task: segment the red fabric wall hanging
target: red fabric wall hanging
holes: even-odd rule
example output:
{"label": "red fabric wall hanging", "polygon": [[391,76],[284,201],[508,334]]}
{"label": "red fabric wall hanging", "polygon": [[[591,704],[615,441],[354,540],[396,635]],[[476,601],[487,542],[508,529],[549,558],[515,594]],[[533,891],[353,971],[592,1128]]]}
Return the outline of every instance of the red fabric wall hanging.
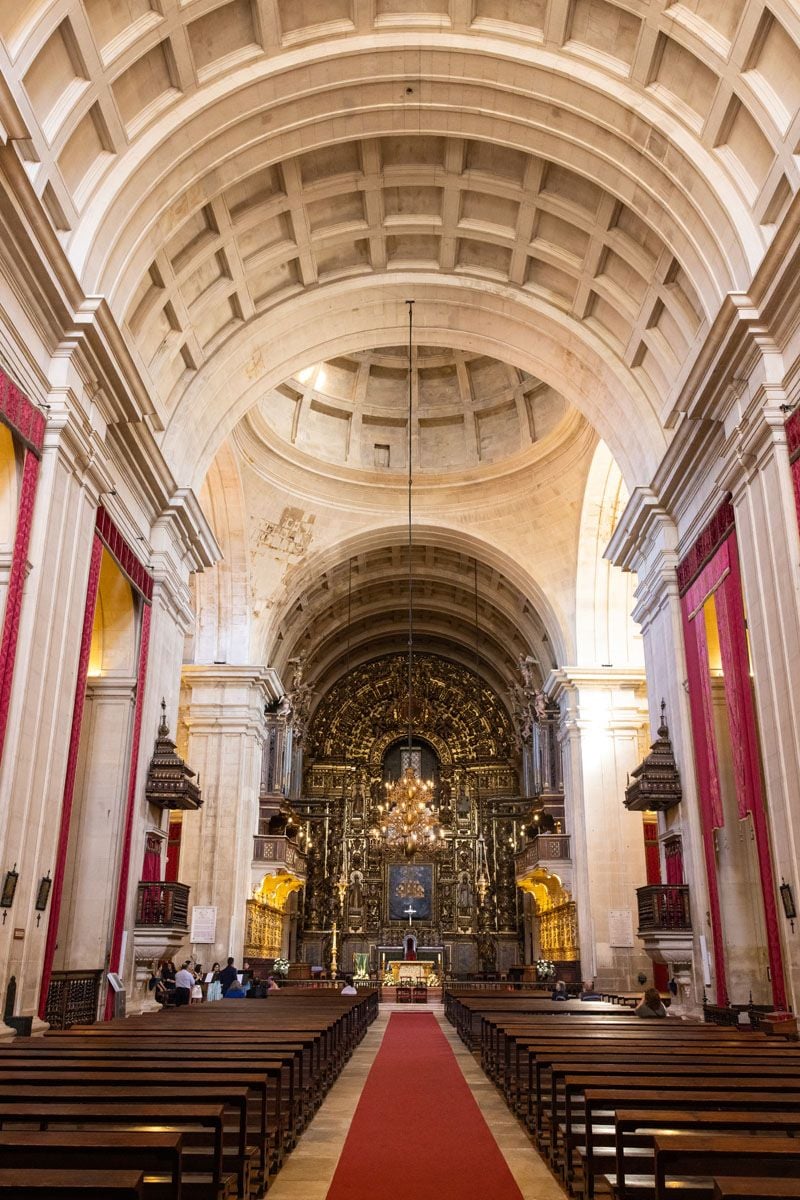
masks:
{"label": "red fabric wall hanging", "polygon": [[60,828],[53,879],[49,920],[45,948],[39,1008],[39,1017],[44,1019],[56,945],[60,915],[79,748],[89,662],[103,548],[102,540],[95,534],[92,547],[74,698],[72,720],[62,804]]}
{"label": "red fabric wall hanging", "polygon": [[751,815],[758,858],[773,997],[776,1007],[785,1008],[786,995],[772,860],[762,783],[757,729],[749,667],[743,595],[733,510],[726,500],[678,569],[684,627],[695,759],[697,770],[719,1002],[727,1003],[723,941],[713,832],[724,824],[722,811],[703,606],[713,591],[715,601],[739,818]]}
{"label": "red fabric wall hanging", "polygon": [[0,762],[3,754],[8,722],[10,700],[16,656],[24,586],[27,571],[28,553],[39,474],[39,464],[43,446],[46,423],[43,413],[30,402],[5,373],[0,370],[0,421],[10,429],[15,440],[25,447],[16,526],[7,594],[0,643]]}

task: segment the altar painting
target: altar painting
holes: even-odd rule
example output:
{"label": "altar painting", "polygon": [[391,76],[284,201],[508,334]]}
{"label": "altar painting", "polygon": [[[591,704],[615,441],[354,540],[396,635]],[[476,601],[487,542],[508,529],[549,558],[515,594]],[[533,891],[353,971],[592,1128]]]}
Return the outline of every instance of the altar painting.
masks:
{"label": "altar painting", "polygon": [[390,921],[407,922],[409,917],[408,908],[415,910],[411,915],[412,921],[431,921],[433,911],[433,864],[390,863],[388,867],[388,912]]}

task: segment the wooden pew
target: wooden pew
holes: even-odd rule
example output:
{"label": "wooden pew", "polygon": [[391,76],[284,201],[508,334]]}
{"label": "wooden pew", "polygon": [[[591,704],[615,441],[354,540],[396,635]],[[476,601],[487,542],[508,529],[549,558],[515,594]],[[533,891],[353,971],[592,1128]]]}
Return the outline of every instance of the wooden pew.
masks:
{"label": "wooden pew", "polygon": [[212,1154],[212,1179],[217,1191],[222,1187],[225,1116],[224,1104],[185,1104],[180,1108],[167,1108],[151,1103],[138,1104],[129,1102],[93,1104],[89,1101],[63,1103],[46,1098],[39,1101],[0,1103],[0,1133],[18,1133],[33,1126],[38,1130],[62,1129],[77,1126],[99,1132],[107,1130],[137,1130],[154,1126],[182,1131],[187,1147],[193,1140],[202,1145],[204,1137],[209,1141]]}
{"label": "wooden pew", "polygon": [[767,1200],[771,1197],[785,1198],[783,1200],[800,1200],[800,1180],[788,1178],[762,1179],[757,1180],[738,1177],[734,1178],[715,1178],[713,1196],[715,1200]]}
{"label": "wooden pew", "polygon": [[[667,1200],[671,1190],[667,1181],[669,1176],[711,1176],[719,1174],[755,1177],[761,1179],[771,1176],[800,1178],[800,1143],[792,1137],[777,1137],[688,1134],[684,1133],[657,1134],[654,1140],[655,1156],[655,1200]],[[713,1183],[709,1182],[707,1193],[709,1200],[713,1194]]]}
{"label": "wooden pew", "polygon": [[[15,1082],[29,1085],[35,1083],[63,1085],[72,1081],[94,1084],[99,1083],[122,1089],[148,1083],[156,1100],[162,1088],[174,1088],[176,1079],[180,1078],[187,1099],[201,1099],[216,1092],[216,1098],[221,1098],[228,1084],[247,1086],[253,1094],[247,1121],[249,1130],[256,1143],[259,1161],[258,1171],[265,1179],[268,1169],[269,1130],[268,1125],[268,1090],[269,1072],[274,1077],[277,1070],[277,1089],[276,1107],[280,1106],[280,1065],[271,1060],[271,1066],[261,1062],[249,1069],[223,1062],[192,1061],[185,1054],[182,1060],[173,1062],[171,1070],[164,1070],[170,1066],[158,1056],[143,1060],[123,1058],[88,1060],[81,1058],[46,1059],[39,1056],[10,1065],[3,1061],[0,1051],[0,1088]],[[275,1143],[278,1151],[283,1151],[278,1128]],[[278,1169],[283,1153],[278,1153],[274,1166]]]}
{"label": "wooden pew", "polygon": [[98,1170],[101,1160],[103,1170],[140,1170],[144,1172],[143,1191],[146,1199],[182,1200],[183,1136],[180,1132],[108,1131],[81,1131],[67,1132],[41,1131],[0,1132],[0,1162],[4,1168],[62,1170]]}
{"label": "wooden pew", "polygon": [[[87,1140],[86,1155],[94,1154],[88,1143],[95,1137],[101,1153],[104,1129],[132,1135],[148,1118],[162,1128],[185,1127],[186,1143],[180,1179],[189,1178],[187,1164],[205,1163],[213,1195],[225,1181],[224,1168],[229,1158],[236,1167],[236,1190],[244,1200],[249,1190],[259,1195],[291,1145],[377,1014],[377,990],[349,998],[330,992],[309,997],[302,991],[270,1000],[200,1006],[58,1033],[0,1049],[0,1138],[17,1132],[8,1126],[58,1128],[58,1137],[70,1138],[65,1126],[80,1124]],[[197,1114],[201,1101],[211,1101],[218,1123],[213,1132],[184,1118]],[[250,1172],[250,1134],[259,1155],[259,1170]],[[234,1135],[234,1147],[227,1147],[228,1126]],[[175,1195],[174,1178],[166,1195]]]}
{"label": "wooden pew", "polygon": [[[648,1159],[652,1166],[654,1139],[656,1132],[688,1131],[692,1132],[719,1133],[800,1134],[800,1104],[792,1111],[784,1111],[782,1098],[779,1093],[773,1099],[782,1106],[782,1111],[770,1111],[762,1107],[756,1109],[752,1100],[746,1103],[745,1109],[717,1109],[706,1111],[691,1107],[692,1101],[687,1102],[687,1108],[658,1108],[650,1110],[641,1108],[622,1108],[615,1110],[613,1130],[614,1142],[612,1152],[616,1169],[615,1184],[618,1195],[626,1195],[625,1178],[631,1172],[626,1152],[632,1145],[649,1150]],[[595,1165],[595,1174],[603,1174],[604,1160],[610,1157],[606,1152]],[[766,1098],[759,1096],[757,1103],[764,1104]]]}
{"label": "wooden pew", "polygon": [[28,1200],[32,1197],[38,1197],[42,1200],[84,1200],[95,1195],[98,1200],[142,1200],[142,1171],[109,1172],[100,1170],[90,1171],[39,1170],[0,1168],[0,1196],[5,1200]]}

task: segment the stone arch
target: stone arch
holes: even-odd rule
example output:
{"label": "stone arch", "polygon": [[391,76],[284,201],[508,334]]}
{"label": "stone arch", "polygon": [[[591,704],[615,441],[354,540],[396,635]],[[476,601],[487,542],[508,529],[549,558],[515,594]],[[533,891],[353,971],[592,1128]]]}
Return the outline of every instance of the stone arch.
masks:
{"label": "stone arch", "polygon": [[607,446],[601,440],[595,451],[583,496],[576,582],[576,627],[575,631],[576,661],[582,666],[645,667],[641,636],[631,616],[634,605],[635,576],[624,572],[606,559],[604,553],[628,498],[622,475]]}
{"label": "stone arch", "polygon": [[200,493],[200,501],[222,551],[222,557],[214,566],[193,576],[196,625],[193,659],[196,663],[225,662],[231,664],[247,664],[250,660],[250,624],[249,577],[245,505],[238,460],[228,443],[224,441],[211,464]]}
{"label": "stone arch", "polygon": [[599,337],[582,328],[575,319],[534,297],[501,284],[479,285],[479,281],[421,271],[339,281],[315,291],[303,292],[248,325],[248,338],[229,338],[198,379],[188,385],[168,423],[163,447],[177,477],[196,487],[203,479],[219,445],[260,396],[302,367],[343,352],[401,342],[407,337],[406,297],[415,296],[415,335],[429,344],[473,349],[523,368],[554,388],[587,417],[610,447],[631,487],[651,477],[669,442],[655,407],[635,376],[611,353]]}

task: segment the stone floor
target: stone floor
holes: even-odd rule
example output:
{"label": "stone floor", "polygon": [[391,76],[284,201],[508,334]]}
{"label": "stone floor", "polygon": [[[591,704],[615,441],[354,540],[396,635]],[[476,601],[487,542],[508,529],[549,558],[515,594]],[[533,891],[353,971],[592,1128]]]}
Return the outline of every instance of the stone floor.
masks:
{"label": "stone floor", "polygon": [[441,1003],[422,1006],[382,1004],[379,1015],[327,1097],[269,1190],[269,1200],[325,1200],[356,1107],[368,1074],[381,1043],[391,1012],[413,1013],[433,1012],[453,1050],[458,1063],[516,1181],[524,1200],[563,1200],[566,1194],[554,1178],[492,1085],[444,1017]]}

